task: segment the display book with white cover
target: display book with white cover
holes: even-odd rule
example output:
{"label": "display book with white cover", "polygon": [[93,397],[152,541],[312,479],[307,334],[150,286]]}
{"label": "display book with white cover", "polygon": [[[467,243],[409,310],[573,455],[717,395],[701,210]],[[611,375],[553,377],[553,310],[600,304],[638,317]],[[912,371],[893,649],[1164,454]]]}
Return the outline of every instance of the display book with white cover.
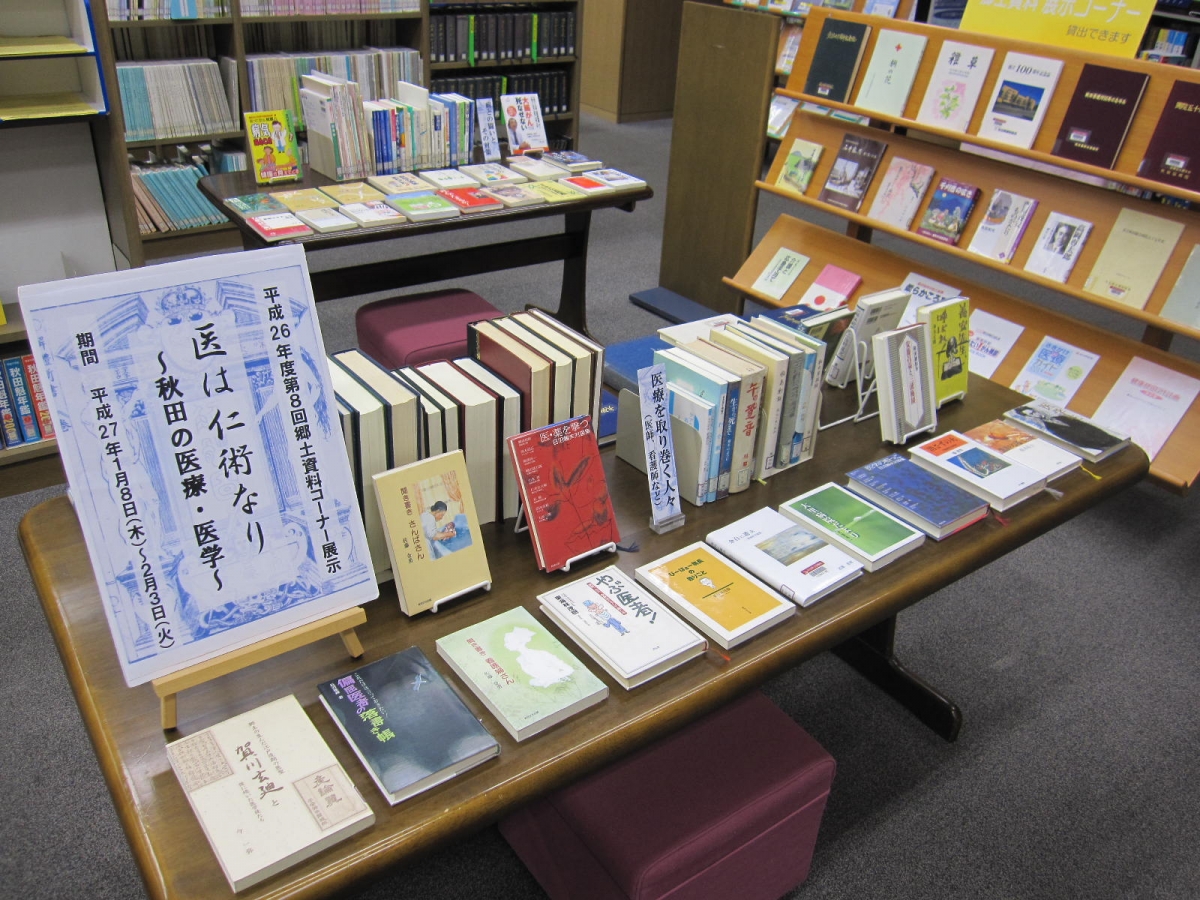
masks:
{"label": "display book with white cover", "polygon": [[1063,65],[1061,60],[1008,51],[998,74],[990,101],[981,121],[978,136],[999,142],[1027,149],[1032,147],[1047,111]]}
{"label": "display book with white cover", "polygon": [[1046,479],[1038,472],[1028,467],[1004,458],[955,431],[948,432],[910,448],[910,457],[914,463],[986,500],[997,512],[1003,511],[1041,492],[1046,487]]}
{"label": "display book with white cover", "polygon": [[1010,263],[1038,204],[1037,200],[997,188],[993,193],[983,219],[976,228],[967,251],[1005,263]]}
{"label": "display book with white cover", "polygon": [[[832,360],[827,365],[825,379],[827,384],[841,388],[861,377],[864,382],[869,381],[873,372],[872,347],[872,338],[876,333],[895,329],[908,303],[910,295],[901,289],[892,289],[867,295],[859,299],[845,337],[840,343]],[[854,341],[847,339],[853,331]],[[857,367],[855,354],[857,349]]]}
{"label": "display book with white cover", "polygon": [[763,508],[707,535],[707,542],[788,599],[802,607],[806,607],[860,576],[863,570],[861,561],[790,518],[770,508]]}
{"label": "display book with white cover", "polygon": [[318,685],[319,699],[386,799],[393,805],[433,787],[498,755],[499,745],[418,647],[414,646],[385,657]]}
{"label": "display book with white cover", "polygon": [[[350,467],[336,418],[318,415],[336,406],[302,247],[287,246],[178,262],[18,288],[23,317],[56,425],[58,446],[124,679],[133,686],[306,624],[378,597]],[[307,418],[310,428],[297,434],[293,422]],[[221,491],[225,502],[203,502]],[[305,480],[314,466],[321,481]],[[131,582],[126,572],[147,573]]]}
{"label": "display book with white cover", "polygon": [[848,488],[871,503],[889,512],[939,541],[985,517],[990,509],[986,501],[915,464],[899,453],[894,453],[848,472]]}
{"label": "display book with white cover", "polygon": [[862,83],[854,103],[855,107],[896,117],[902,116],[926,45],[926,37],[915,33],[882,28],[878,34],[872,55],[862,79]]}
{"label": "display book with white cover", "polygon": [[480,587],[490,587],[491,577],[465,459],[460,449],[377,474],[374,479],[400,606],[407,615],[415,615]]}
{"label": "display book with white cover", "polygon": [[522,741],[604,700],[609,694],[607,686],[593,674],[525,607],[518,606],[435,640],[437,652],[489,710],[516,741]]}
{"label": "display book with white cover", "polygon": [[934,379],[930,327],[926,322],[875,334],[872,339],[876,372],[880,427],[882,440],[894,443],[905,443],[912,435],[935,429],[937,424],[937,400]]}
{"label": "display book with white cover", "polygon": [[538,595],[543,612],[558,625],[619,683],[626,689],[632,689],[702,654],[707,646],[705,639],[617,567],[610,566],[597,572]]}
{"label": "display book with white cover", "polygon": [[1023,428],[1076,454],[1091,462],[1098,462],[1119,451],[1131,443],[1130,436],[1100,425],[1092,419],[1043,400],[1035,400],[1006,412],[1004,416]]}
{"label": "display book with white cover", "polygon": [[259,883],[372,825],[376,817],[293,694],[288,695],[167,744],[166,755],[232,890],[236,893]]}
{"label": "display book with white cover", "polygon": [[1048,482],[1060,477],[1080,467],[1082,460],[1080,456],[1056,444],[1038,437],[1031,432],[1018,427],[1010,420],[996,419],[964,431],[964,435],[1006,458],[1023,464],[1043,475]]}
{"label": "display book with white cover", "polygon": [[732,649],[795,614],[796,606],[704,542],[695,542],[637,568],[634,573],[638,581],[665,601],[685,619],[724,649]]}
{"label": "display book with white cover", "polygon": [[946,40],[941,45],[934,68],[930,75],[926,91],[916,117],[918,122],[957,132],[965,132],[969,125],[976,105],[989,71],[994,52],[991,48]]}
{"label": "display book with white cover", "polygon": [[866,571],[874,572],[924,544],[925,535],[904,522],[835,483],[829,482],[806,492],[780,505],[779,511],[785,516],[820,535],[861,562]]}

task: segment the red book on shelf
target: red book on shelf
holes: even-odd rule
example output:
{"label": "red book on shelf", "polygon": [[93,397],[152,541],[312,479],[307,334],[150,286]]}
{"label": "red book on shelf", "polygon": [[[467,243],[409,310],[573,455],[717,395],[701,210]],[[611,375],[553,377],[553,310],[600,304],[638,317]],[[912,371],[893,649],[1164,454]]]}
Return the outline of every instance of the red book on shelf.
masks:
{"label": "red book on shelf", "polygon": [[512,460],[539,567],[545,571],[563,569],[571,559],[620,540],[597,442],[589,416],[581,416],[509,437]]}
{"label": "red book on shelf", "polygon": [[55,431],[52,418],[36,367],[33,354],[27,354],[21,358],[29,388],[35,415],[43,439],[49,439],[55,437]]}
{"label": "red book on shelf", "polygon": [[283,213],[269,213],[257,216],[246,217],[246,222],[261,236],[268,241],[273,241],[309,235],[313,233],[312,229],[290,212]]}
{"label": "red book on shelf", "polygon": [[1200,157],[1194,160],[1200,139],[1200,84],[1180,80],[1175,82],[1154,130],[1138,173],[1141,177],[1195,191],[1200,189]]}

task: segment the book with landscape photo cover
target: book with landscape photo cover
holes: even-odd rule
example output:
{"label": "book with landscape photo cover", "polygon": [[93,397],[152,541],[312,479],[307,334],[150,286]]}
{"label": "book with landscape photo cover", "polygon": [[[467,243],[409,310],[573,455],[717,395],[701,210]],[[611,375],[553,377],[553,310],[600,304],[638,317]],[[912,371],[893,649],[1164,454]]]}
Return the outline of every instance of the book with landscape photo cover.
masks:
{"label": "book with landscape photo cover", "polygon": [[803,93],[826,100],[846,103],[857,73],[871,28],[865,24],[838,20],[829,16],[824,21],[805,84]]}
{"label": "book with landscape photo cover", "polygon": [[1033,496],[1045,488],[1045,478],[1035,470],[1004,458],[955,431],[946,432],[910,449],[910,457],[914,463],[958,485],[987,501],[998,513]]}
{"label": "book with landscape photo cover", "polygon": [[858,211],[887,147],[887,143],[851,134],[846,134],[826,181],[818,197],[819,201],[853,212]]}
{"label": "book with landscape photo cover", "polygon": [[873,572],[921,546],[926,536],[892,515],[870,504],[838,484],[830,482],[806,492],[780,505],[779,510],[783,515],[814,531],[862,562],[866,571]]}
{"label": "book with landscape photo cover", "polygon": [[849,489],[939,541],[985,517],[990,509],[986,501],[917,465],[899,453],[895,453],[847,473]]}
{"label": "book with landscape photo cover", "polygon": [[944,177],[939,182],[917,229],[918,234],[951,245],[958,245],[980,193],[980,189],[976,186]]}
{"label": "book with landscape photo cover", "polygon": [[823,150],[823,146],[800,138],[795,138],[777,178],[776,185],[804,194],[807,190]]}
{"label": "book with landscape photo cover", "polygon": [[435,640],[437,652],[481,701],[516,741],[522,741],[604,700],[608,695],[608,687],[594,675],[536,618],[524,607],[518,606]]}
{"label": "book with landscape photo cover", "polygon": [[1072,98],[1064,115],[1060,129],[1051,151],[1056,156],[1109,169],[1114,167],[1149,79],[1149,74],[1088,63],[1083,67]]}
{"label": "book with landscape photo cover", "polygon": [[167,757],[233,892],[238,892],[256,884],[371,826],[376,818],[294,695],[289,695],[166,744]]}
{"label": "book with landscape photo cover", "polygon": [[499,743],[480,723],[420,649],[414,646],[376,661],[318,686],[319,698],[382,793],[393,805],[440,783],[499,754]]}
{"label": "book with landscape photo cover", "polygon": [[980,137],[1027,149],[1031,148],[1048,108],[1063,65],[1061,60],[1036,56],[1010,51],[1006,56],[996,80],[989,106],[983,117],[978,133]]}

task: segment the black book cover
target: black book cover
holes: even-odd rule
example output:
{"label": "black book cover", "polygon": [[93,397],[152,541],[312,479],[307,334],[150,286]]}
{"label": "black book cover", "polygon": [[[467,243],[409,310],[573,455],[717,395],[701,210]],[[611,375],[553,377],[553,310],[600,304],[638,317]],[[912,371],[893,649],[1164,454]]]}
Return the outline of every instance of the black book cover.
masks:
{"label": "black book cover", "polygon": [[1200,148],[1200,84],[1176,80],[1152,136],[1138,174],[1144,178],[1200,192],[1200,160],[1190,159]]}
{"label": "black book cover", "polygon": [[846,103],[859,67],[870,31],[870,26],[860,23],[841,21],[831,17],[825,19],[804,87],[804,93],[825,100]]}
{"label": "black book cover", "polygon": [[1110,169],[1114,166],[1148,81],[1148,74],[1091,64],[1085,64],[1052,149],[1053,155]]}

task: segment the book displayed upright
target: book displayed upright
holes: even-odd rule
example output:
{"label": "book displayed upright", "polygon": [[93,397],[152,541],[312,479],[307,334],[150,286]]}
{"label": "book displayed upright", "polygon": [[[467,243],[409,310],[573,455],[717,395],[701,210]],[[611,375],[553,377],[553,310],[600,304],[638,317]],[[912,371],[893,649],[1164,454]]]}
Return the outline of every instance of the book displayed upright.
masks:
{"label": "book displayed upright", "polygon": [[457,450],[377,474],[374,482],[401,609],[408,615],[415,615],[492,581],[481,533],[472,488],[462,450]]}
{"label": "book displayed upright", "polygon": [[299,180],[302,175],[302,166],[292,116],[288,109],[248,112],[243,115],[256,183],[267,184]]}
{"label": "book displayed upright", "polygon": [[522,155],[532,151],[543,151],[549,149],[540,100],[536,93],[521,93],[501,95],[499,106],[506,130],[510,152],[515,155]]}
{"label": "book displayed upright", "polygon": [[838,484],[826,483],[780,505],[779,510],[783,515],[822,536],[860,561],[867,572],[874,572],[924,544],[925,535],[886,512],[870,504]]}
{"label": "book displayed upright", "polygon": [[989,507],[986,501],[917,465],[898,452],[848,472],[848,488],[871,503],[889,512],[939,541],[987,516]]}
{"label": "book displayed upright", "polygon": [[543,612],[562,629],[624,688],[632,689],[702,654],[707,645],[703,637],[614,565],[537,596]]}
{"label": "book displayed upright", "polygon": [[1093,223],[1057,212],[1051,212],[1046,221],[1025,263],[1024,270],[1059,283],[1066,283],[1091,230]]}
{"label": "book displayed upright", "polygon": [[847,102],[858,71],[870,31],[870,26],[860,23],[841,21],[831,17],[825,19],[804,87],[804,93],[821,99],[839,102]]}
{"label": "book displayed upright", "polygon": [[980,194],[980,189],[974,185],[943,177],[939,182],[917,229],[917,234],[951,245],[958,245]]}
{"label": "book displayed upright", "polygon": [[814,172],[824,149],[822,145],[796,137],[787,152],[787,156],[776,181],[776,185],[803,194],[807,192]]}
{"label": "book displayed upright", "polygon": [[1200,393],[1200,380],[1171,368],[1134,355],[1093,414],[1093,418],[1106,428],[1129,433],[1131,440],[1143,449],[1151,460],[1157,456]]}
{"label": "book displayed upright", "polygon": [[861,86],[854,102],[855,107],[895,117],[902,117],[919,66],[925,50],[926,39],[923,35],[891,29],[880,29],[873,52],[863,77]]}
{"label": "book displayed upright", "polygon": [[795,614],[797,607],[707,544],[696,542],[637,568],[636,579],[664,600],[688,621],[724,649],[732,649]]}
{"label": "book displayed upright", "polygon": [[990,48],[945,39],[942,44],[916,118],[918,122],[956,132],[966,132],[969,125],[991,65],[994,51]]}
{"label": "book displayed upright", "polygon": [[523,431],[544,426],[551,421],[551,411],[553,367],[550,361],[511,336],[491,322],[483,321],[468,325],[467,332],[469,354],[512,384],[522,394],[521,419]]}
{"label": "book displayed upright", "polygon": [[1035,470],[1002,457],[955,431],[949,431],[915,446],[909,452],[914,463],[986,500],[997,512],[1003,511],[1041,492],[1045,488],[1046,478]]}
{"label": "book displayed upright", "polygon": [[839,342],[836,353],[826,366],[825,382],[841,389],[861,377],[864,383],[870,379],[874,370],[871,339],[875,334],[893,329],[897,326],[909,300],[909,294],[899,289],[883,291],[868,295],[859,300],[846,333],[853,333],[854,341],[843,340]]}
{"label": "book displayed upright", "polygon": [[1177,80],[1172,87],[1154,130],[1138,170],[1139,177],[1194,191],[1200,188],[1200,164],[1193,159],[1200,136],[1200,83]]}
{"label": "book displayed upright", "polygon": [[1161,309],[1159,315],[1172,321],[1200,329],[1200,243],[1192,247],[1184,266]]}
{"label": "book displayed upright", "polygon": [[1074,93],[1063,117],[1059,133],[1051,150],[1055,156],[1108,169],[1114,168],[1149,79],[1148,74],[1090,63],[1083,65]]}
{"label": "book displayed upright", "polygon": [[393,805],[431,788],[498,755],[500,745],[472,713],[419,648],[414,646],[367,664],[347,674],[318,685],[319,699],[388,802]]}
{"label": "book displayed upright", "polygon": [[608,687],[594,675],[525,608],[519,606],[435,640],[437,652],[516,741],[522,741],[604,700],[609,694]]}
{"label": "book displayed upright", "polygon": [[1006,56],[996,80],[992,95],[979,129],[978,135],[998,142],[1027,149],[1031,148],[1044,119],[1063,65],[1061,60],[1009,51]]}
{"label": "book displayed upright", "polygon": [[867,215],[871,219],[893,226],[902,230],[908,230],[931,182],[934,172],[933,167],[894,156],[884,174]]}
{"label": "book displayed upright", "polygon": [[799,304],[818,311],[826,311],[845,306],[850,298],[862,283],[862,277],[856,273],[830,263],[825,265],[799,300]]}
{"label": "book displayed upright", "polygon": [[1137,309],[1145,307],[1184,230],[1182,223],[1129,208],[1123,208],[1118,215],[1094,265],[1084,282],[1083,288],[1086,293]]}
{"label": "book displayed upright", "polygon": [[244,890],[373,825],[374,814],[294,696],[289,695],[167,744],[166,755],[233,892]]}
{"label": "book displayed upright", "polygon": [[887,143],[851,134],[846,134],[823,188],[818,196],[819,201],[853,212],[858,211],[887,147]]}
{"label": "book displayed upright", "polygon": [[917,311],[918,322],[929,324],[934,386],[939,408],[947,402],[964,397],[968,391],[970,362],[970,303],[966,297],[955,297],[921,306]]}
{"label": "book displayed upright", "polygon": [[873,335],[872,341],[876,372],[880,427],[882,440],[894,443],[905,443],[912,435],[936,429],[938,404],[935,390],[930,330],[928,323],[917,324]]}
{"label": "book displayed upright", "polygon": [[1022,238],[1038,204],[1036,199],[1026,197],[1001,189],[995,189],[982,220],[977,227],[968,246],[968,251],[1004,263],[1011,262],[1014,253]]}

